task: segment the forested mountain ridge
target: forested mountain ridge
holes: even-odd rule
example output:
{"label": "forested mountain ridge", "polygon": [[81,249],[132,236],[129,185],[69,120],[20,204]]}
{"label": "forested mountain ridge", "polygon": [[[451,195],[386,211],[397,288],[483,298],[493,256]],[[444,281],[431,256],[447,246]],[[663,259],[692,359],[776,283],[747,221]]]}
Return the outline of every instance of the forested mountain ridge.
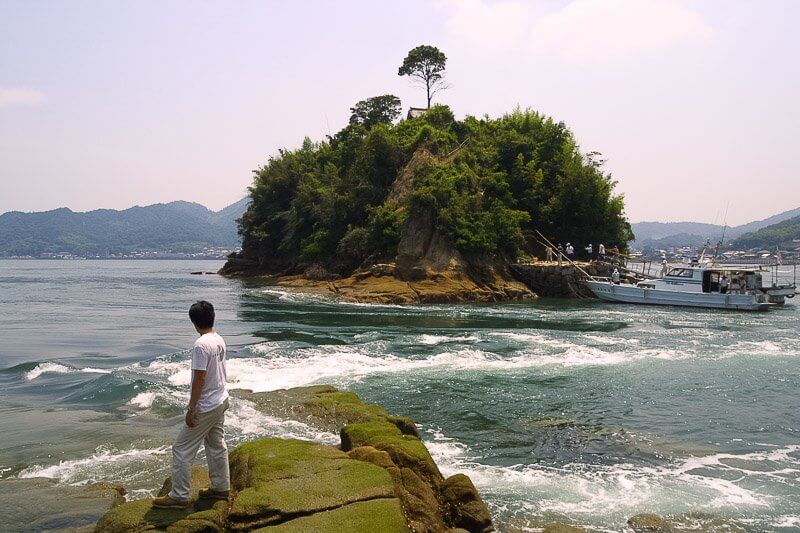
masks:
{"label": "forested mountain ridge", "polygon": [[732,243],[733,247],[739,249],[747,249],[754,248],[771,249],[777,246],[784,249],[795,249],[800,248],[800,215],[793,218],[760,229],[754,232],[749,232],[742,235]]}
{"label": "forested mountain ridge", "polygon": [[737,226],[724,228],[724,225],[693,222],[640,222],[631,224],[636,239],[631,245],[637,248],[663,248],[687,246],[700,246],[710,239],[713,245],[722,237],[724,231],[726,241],[739,237],[746,233],[757,231],[768,226],[782,222],[800,215],[800,208],[796,208],[766,218]]}
{"label": "forested mountain ridge", "polygon": [[218,212],[214,212],[197,203],[181,201],[145,206],[137,206],[123,210],[101,209],[85,212],[75,212],[65,207],[49,211],[28,213],[13,211],[0,215],[0,256],[38,256],[42,254],[66,252],[78,256],[103,256],[144,251],[196,252],[211,247],[234,249],[239,245],[236,223],[250,200],[244,199]]}
{"label": "forested mountain ridge", "polygon": [[[572,242],[578,250],[589,243],[624,246],[632,236],[624,211],[623,197],[614,193],[615,183],[594,154],[582,154],[571,132],[561,123],[532,111],[517,110],[496,119],[470,117],[457,121],[448,106],[437,105],[420,116],[392,123],[388,120],[368,125],[354,121],[323,143],[307,139],[298,150],[282,150],[257,171],[250,193],[253,202],[240,221],[244,247],[237,264],[267,273],[301,273],[312,266],[324,268],[333,275],[347,275],[359,267],[399,260],[409,246],[424,255],[436,255],[444,269],[446,256],[466,266],[485,261],[512,262],[537,244],[533,236],[536,229],[555,241]],[[430,252],[431,240],[439,244],[439,252]],[[419,225],[429,220],[432,232]],[[412,233],[420,235],[421,242],[413,243]]]}

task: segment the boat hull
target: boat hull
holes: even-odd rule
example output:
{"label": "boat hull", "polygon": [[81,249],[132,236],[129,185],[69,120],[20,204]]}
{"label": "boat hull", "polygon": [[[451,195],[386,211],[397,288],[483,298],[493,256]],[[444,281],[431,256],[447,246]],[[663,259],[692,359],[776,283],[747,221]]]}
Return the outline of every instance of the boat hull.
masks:
{"label": "boat hull", "polygon": [[681,291],[673,291],[641,287],[623,284],[617,285],[609,282],[597,281],[587,281],[587,285],[598,298],[612,302],[693,307],[751,311],[762,311],[776,306],[776,304],[760,300],[757,294],[692,293]]}

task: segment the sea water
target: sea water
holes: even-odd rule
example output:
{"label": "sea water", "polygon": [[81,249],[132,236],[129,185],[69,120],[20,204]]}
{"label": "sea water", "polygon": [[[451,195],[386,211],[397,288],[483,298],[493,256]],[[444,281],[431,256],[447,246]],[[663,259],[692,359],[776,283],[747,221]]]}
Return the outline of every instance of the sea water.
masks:
{"label": "sea water", "polygon": [[[48,476],[70,485],[105,480],[124,483],[133,498],[149,496],[169,473],[170,445],[182,421],[190,377],[188,349],[196,337],[186,313],[191,302],[207,298],[217,308],[218,328],[229,344],[229,386],[264,391],[322,383],[332,384],[415,420],[430,451],[446,476],[460,471],[471,477],[491,508],[500,529],[524,530],[548,520],[564,520],[614,532],[623,529],[627,518],[644,511],[673,516],[691,512],[735,521],[754,531],[800,530],[800,314],[794,303],[767,313],[742,313],[562,300],[500,305],[365,305],[294,293],[260,283],[190,273],[217,271],[220,261],[38,261],[0,260],[0,477]],[[310,439],[336,446],[339,437],[295,421],[264,416],[243,400],[234,400],[227,420],[229,445],[266,435]]]}

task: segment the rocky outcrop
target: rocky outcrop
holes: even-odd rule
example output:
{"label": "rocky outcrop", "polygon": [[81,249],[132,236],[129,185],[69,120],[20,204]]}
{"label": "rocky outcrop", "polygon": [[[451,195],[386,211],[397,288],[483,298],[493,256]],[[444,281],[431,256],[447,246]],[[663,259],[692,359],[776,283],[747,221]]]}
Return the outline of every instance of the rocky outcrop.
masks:
{"label": "rocky outcrop", "polygon": [[[283,532],[417,533],[458,531],[481,532],[493,531],[491,516],[475,487],[465,475],[443,477],[410,419],[390,415],[381,407],[364,403],[355,395],[326,385],[263,393],[234,390],[234,395],[252,402],[256,408],[267,414],[301,420],[320,429],[341,431],[341,449],[306,441],[272,438],[259,439],[241,445],[230,453],[231,496],[229,501],[197,501],[187,510],[164,510],[152,508],[152,498],[125,503],[111,509],[97,524],[96,532],[125,533],[144,531],[165,531],[173,533],[240,531]],[[207,472],[195,468],[192,477],[192,495],[208,484]],[[171,484],[166,480],[160,494],[168,492]]]}
{"label": "rocky outcrop", "polygon": [[97,520],[112,508],[124,502],[124,489],[120,486],[107,483],[96,483],[83,486],[60,486],[53,479],[45,478],[12,479],[0,480],[0,500],[3,504],[3,511],[0,515],[0,531],[41,531],[68,530],[76,532],[83,531],[91,531]]}
{"label": "rocky outcrop", "polygon": [[329,386],[315,386],[263,393],[236,391],[234,395],[249,400],[261,411],[272,416],[291,417],[323,430],[340,430],[341,448],[350,458],[371,463],[384,469],[390,476],[397,496],[401,502],[409,527],[418,533],[446,531],[451,528],[460,528],[472,532],[486,532],[494,530],[488,509],[468,477],[461,475],[444,478],[421,439],[413,421],[405,417],[391,416],[382,407],[364,403],[353,393],[341,391]]}
{"label": "rocky outcrop", "polygon": [[542,262],[527,264],[514,264],[509,267],[516,278],[531,290],[540,296],[547,297],[570,298],[590,298],[594,297],[591,291],[583,282],[586,277],[581,269],[592,276],[609,277],[614,269],[609,265],[592,263],[575,263],[581,268],[565,263],[561,266],[552,262]]}

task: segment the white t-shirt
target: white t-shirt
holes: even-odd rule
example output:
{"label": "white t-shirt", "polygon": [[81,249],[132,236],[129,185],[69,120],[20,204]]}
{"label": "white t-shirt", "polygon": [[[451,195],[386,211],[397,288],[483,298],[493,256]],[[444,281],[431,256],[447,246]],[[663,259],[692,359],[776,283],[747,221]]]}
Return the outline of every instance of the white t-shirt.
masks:
{"label": "white t-shirt", "polygon": [[228,397],[226,386],[226,345],[224,339],[216,332],[203,334],[194,344],[191,366],[192,370],[206,370],[205,380],[197,406],[198,413],[202,413],[210,411],[222,404]]}

